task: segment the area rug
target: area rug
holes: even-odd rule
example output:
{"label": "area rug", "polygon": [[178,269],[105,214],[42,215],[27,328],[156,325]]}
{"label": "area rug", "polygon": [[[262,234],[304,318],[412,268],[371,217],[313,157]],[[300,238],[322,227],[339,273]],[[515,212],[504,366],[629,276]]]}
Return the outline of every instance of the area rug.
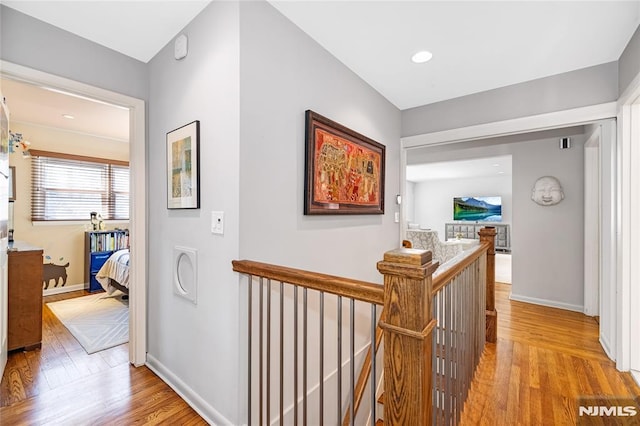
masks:
{"label": "area rug", "polygon": [[82,297],[47,303],[48,307],[65,326],[89,354],[119,345],[128,342],[128,318],[129,314],[128,307],[128,300],[122,300],[122,296],[118,291],[116,295],[109,295],[102,293]]}

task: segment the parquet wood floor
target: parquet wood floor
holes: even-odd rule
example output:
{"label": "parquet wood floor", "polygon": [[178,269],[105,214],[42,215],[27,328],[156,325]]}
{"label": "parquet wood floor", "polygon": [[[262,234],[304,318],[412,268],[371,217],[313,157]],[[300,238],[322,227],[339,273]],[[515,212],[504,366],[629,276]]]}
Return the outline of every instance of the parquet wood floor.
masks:
{"label": "parquet wood floor", "polygon": [[[128,363],[128,345],[122,345],[89,355],[44,304],[43,309],[43,334],[42,349],[27,352],[11,351],[0,386],[0,425],[154,425],[159,424],[206,425],[205,421],[191,408],[165,383],[146,367],[134,367]],[[87,295],[83,290],[59,295],[45,297],[44,303]]]}

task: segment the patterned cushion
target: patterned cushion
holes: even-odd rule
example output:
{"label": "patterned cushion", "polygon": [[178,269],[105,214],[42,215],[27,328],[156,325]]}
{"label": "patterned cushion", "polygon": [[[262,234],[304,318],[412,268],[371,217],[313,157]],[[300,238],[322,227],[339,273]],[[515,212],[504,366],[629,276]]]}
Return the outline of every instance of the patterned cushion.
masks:
{"label": "patterned cushion", "polygon": [[427,250],[432,252],[433,259],[442,264],[463,251],[463,247],[459,244],[448,244],[439,240],[437,231],[429,230],[421,230],[417,231],[411,230],[407,230],[407,238],[412,244],[413,248]]}

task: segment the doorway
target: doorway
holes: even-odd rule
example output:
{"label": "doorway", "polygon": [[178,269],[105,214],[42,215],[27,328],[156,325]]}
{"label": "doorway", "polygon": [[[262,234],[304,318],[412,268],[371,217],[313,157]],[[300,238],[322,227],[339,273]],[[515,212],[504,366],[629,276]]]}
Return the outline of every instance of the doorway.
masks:
{"label": "doorway", "polygon": [[129,331],[129,362],[137,366],[145,364],[146,359],[146,196],[145,125],[145,104],[143,100],[113,92],[4,61],[0,61],[1,76],[5,77],[108,103],[129,109],[130,175],[130,215],[129,219],[131,267],[130,274]]}
{"label": "doorway", "polygon": [[[434,148],[452,144],[458,144],[467,142],[480,144],[486,139],[511,136],[515,137],[536,132],[542,132],[574,126],[582,126],[586,124],[615,118],[617,113],[617,106],[614,102],[610,103],[546,114],[544,116],[528,117],[468,127],[409,137],[402,140],[403,151],[401,157],[402,161],[401,170],[406,169],[408,152],[417,148],[429,147]],[[609,217],[607,223],[612,226],[602,230],[603,236],[600,247],[607,246],[606,256],[609,261],[610,268],[605,272],[607,279],[611,284],[610,291],[615,292],[618,280],[616,264],[617,254],[617,234],[615,228],[618,207],[615,201],[617,190],[615,184],[607,188],[611,189],[607,213]],[[613,124],[614,133],[609,136],[614,142],[607,152],[609,161],[607,170],[603,170],[611,179],[611,183],[615,183],[616,163],[615,124]],[[615,310],[610,310],[614,316],[610,329],[615,333]],[[565,306],[565,308],[576,310],[583,306]],[[403,197],[406,193],[406,188],[403,188]],[[514,264],[514,280],[516,272]],[[615,354],[607,352],[610,356]]]}

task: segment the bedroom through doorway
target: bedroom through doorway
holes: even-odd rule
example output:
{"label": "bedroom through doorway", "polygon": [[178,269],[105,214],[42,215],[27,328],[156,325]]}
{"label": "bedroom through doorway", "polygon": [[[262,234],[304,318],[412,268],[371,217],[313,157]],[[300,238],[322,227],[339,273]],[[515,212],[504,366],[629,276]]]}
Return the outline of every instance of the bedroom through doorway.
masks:
{"label": "bedroom through doorway", "polygon": [[[17,171],[16,205],[21,199],[26,206],[14,205],[15,239],[33,238],[34,233],[41,237],[51,236],[57,226],[65,227],[66,236],[49,245],[35,241],[35,245],[43,248],[43,266],[52,265],[59,270],[50,277],[43,276],[42,287],[50,291],[43,298],[42,347],[34,351],[10,353],[4,377],[12,370],[12,357],[17,361],[13,364],[22,365],[24,360],[46,359],[50,370],[41,367],[32,371],[34,386],[42,386],[44,382],[53,389],[86,375],[95,374],[123,363],[144,364],[146,356],[144,329],[145,310],[144,267],[131,269],[131,298],[127,301],[120,289],[111,294],[101,289],[92,288],[85,278],[86,234],[94,231],[94,224],[98,233],[115,230],[127,231],[126,237],[142,243],[135,249],[144,266],[145,221],[136,218],[145,217],[144,202],[134,202],[145,198],[144,189],[144,102],[136,99],[3,62],[2,91],[8,105],[19,103],[12,110],[11,131],[20,133],[27,149],[19,149],[11,155],[15,157],[16,169],[31,162],[30,152],[63,152],[80,161],[85,157],[134,163],[126,177],[127,185],[126,192],[120,186],[113,196],[118,200],[111,206],[119,212],[131,211],[130,217],[111,217],[98,211],[97,222],[91,223],[90,211],[86,212],[86,219],[59,221],[54,225],[34,225],[31,220],[30,201],[31,171],[27,168]],[[20,118],[20,98],[34,88],[56,97],[65,97],[92,107],[81,108],[75,117],[55,117],[62,123],[78,123],[83,116],[97,107],[123,111],[125,128],[120,130],[120,136],[112,134],[101,134],[100,129],[60,129],[56,123],[38,121],[31,108],[33,118]],[[94,304],[94,310],[82,305],[82,310],[99,312],[92,331],[84,332],[89,349],[72,332],[76,325],[66,326],[47,304],[61,304],[83,300]],[[96,349],[94,344],[107,334],[129,334],[129,343],[122,343]],[[108,313],[109,309],[103,309],[97,301],[102,299],[106,302],[116,302],[125,308],[124,312]],[[114,242],[102,239],[100,250],[116,253]],[[41,146],[56,139],[66,139],[61,147]],[[108,122],[106,115],[93,116],[94,122]],[[86,141],[78,151],[73,151],[73,142]],[[112,175],[104,178],[112,183],[123,178]],[[71,247],[68,254],[59,252],[65,244]],[[111,323],[120,321],[116,331],[110,330]],[[43,100],[38,100],[38,108],[48,108]],[[97,154],[92,154],[90,144],[99,147]],[[126,156],[117,156],[122,147],[126,147]],[[63,311],[79,310],[78,306],[74,307],[67,306]],[[130,207],[123,202],[130,194]],[[18,86],[18,91],[9,89],[11,85]],[[131,252],[132,265],[137,255]],[[71,264],[78,268],[75,272],[70,270]],[[140,283],[141,291],[136,288],[135,283]],[[20,228],[26,224],[33,229]],[[24,387],[28,394],[29,382]],[[61,160],[54,157],[53,164]],[[105,315],[113,317],[105,321]]]}

